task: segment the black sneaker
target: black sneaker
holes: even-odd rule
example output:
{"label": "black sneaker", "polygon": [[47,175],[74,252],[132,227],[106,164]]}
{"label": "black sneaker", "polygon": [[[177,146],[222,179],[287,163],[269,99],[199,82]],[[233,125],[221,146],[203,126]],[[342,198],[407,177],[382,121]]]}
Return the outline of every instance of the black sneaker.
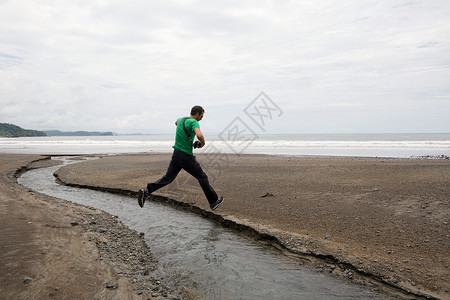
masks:
{"label": "black sneaker", "polygon": [[143,208],[145,202],[147,197],[148,197],[149,194],[147,189],[140,189],[138,195],[138,203],[141,208]]}
{"label": "black sneaker", "polygon": [[217,207],[223,203],[224,199],[223,197],[219,197],[217,201],[214,204],[210,205],[211,210],[215,210]]}

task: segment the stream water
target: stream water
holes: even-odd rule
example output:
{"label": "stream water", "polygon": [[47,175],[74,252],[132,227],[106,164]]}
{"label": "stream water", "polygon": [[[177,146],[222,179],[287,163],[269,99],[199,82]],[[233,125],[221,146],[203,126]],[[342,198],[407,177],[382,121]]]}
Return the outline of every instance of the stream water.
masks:
{"label": "stream water", "polygon": [[[138,206],[136,199],[118,195],[85,189],[74,188],[57,184],[53,174],[60,166],[30,170],[22,175],[18,180],[20,184],[38,192],[102,210],[119,217],[124,224],[139,232],[144,232],[146,241],[150,246],[154,255],[167,271],[181,280],[193,281],[207,299],[392,299],[387,296],[358,285],[343,281],[292,260],[281,255],[274,250],[251,239],[242,236],[216,223],[191,213],[177,210],[161,203],[147,202],[143,209]],[[58,156],[65,164],[76,162]]]}

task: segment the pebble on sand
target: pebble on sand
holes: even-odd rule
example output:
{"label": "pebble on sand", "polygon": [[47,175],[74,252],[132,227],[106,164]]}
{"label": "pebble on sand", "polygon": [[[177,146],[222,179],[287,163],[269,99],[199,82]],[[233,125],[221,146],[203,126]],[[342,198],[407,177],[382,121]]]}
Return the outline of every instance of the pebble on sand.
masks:
{"label": "pebble on sand", "polygon": [[30,277],[26,276],[23,280],[22,282],[24,283],[28,283],[32,281],[33,279]]}

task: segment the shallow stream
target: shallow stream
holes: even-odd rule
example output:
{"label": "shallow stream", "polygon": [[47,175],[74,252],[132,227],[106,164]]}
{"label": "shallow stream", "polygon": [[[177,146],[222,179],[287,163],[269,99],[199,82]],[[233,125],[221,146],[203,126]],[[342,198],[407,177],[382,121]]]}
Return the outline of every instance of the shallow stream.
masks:
{"label": "shallow stream", "polygon": [[[297,261],[285,257],[268,247],[251,239],[242,236],[216,223],[191,213],[178,210],[160,203],[146,202],[144,209],[138,207],[136,199],[108,193],[59,185],[55,181],[53,174],[60,166],[31,170],[23,174],[18,180],[20,184],[41,193],[99,209],[119,217],[124,224],[137,231],[145,233],[145,238],[155,256],[167,272],[186,282],[194,282],[207,299],[392,299],[367,288],[346,282],[301,264]],[[65,164],[77,162],[58,157],[53,159],[63,160]]]}

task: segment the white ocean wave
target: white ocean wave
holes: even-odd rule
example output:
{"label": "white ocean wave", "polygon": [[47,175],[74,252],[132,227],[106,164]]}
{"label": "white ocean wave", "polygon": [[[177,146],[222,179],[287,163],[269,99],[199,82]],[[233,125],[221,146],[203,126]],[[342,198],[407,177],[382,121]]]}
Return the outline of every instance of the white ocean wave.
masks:
{"label": "white ocean wave", "polygon": [[[278,136],[262,139],[247,139],[232,141],[222,140],[216,137],[209,141],[206,147],[195,151],[199,153],[211,151],[228,153],[251,154],[296,155],[322,155],[345,156],[367,156],[408,157],[412,156],[443,155],[450,156],[450,138],[439,140],[419,140],[412,138],[408,140],[403,139],[395,140],[391,135],[389,140],[353,140],[349,139],[345,140],[332,139],[324,140],[302,139],[298,136],[290,140],[282,139]],[[67,154],[96,154],[141,153],[158,152],[167,153],[172,152],[173,136],[117,136],[115,137],[53,137],[19,138],[0,138],[0,153]]]}
{"label": "white ocean wave", "polygon": [[360,149],[413,149],[422,150],[433,149],[450,150],[450,141],[288,141],[284,140],[276,141],[257,141],[259,140],[253,142],[251,146],[260,148],[269,147],[292,148],[298,148],[303,149],[307,148],[332,149],[345,149],[349,148]]}

